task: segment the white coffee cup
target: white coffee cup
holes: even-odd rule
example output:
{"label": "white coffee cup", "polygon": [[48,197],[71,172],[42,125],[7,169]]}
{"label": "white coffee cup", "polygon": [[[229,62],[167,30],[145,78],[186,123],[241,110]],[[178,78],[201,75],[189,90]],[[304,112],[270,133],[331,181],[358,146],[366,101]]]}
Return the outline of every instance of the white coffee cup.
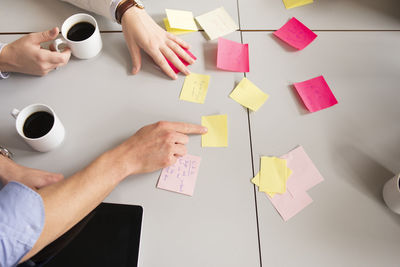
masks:
{"label": "white coffee cup", "polygon": [[[64,44],[70,48],[73,55],[80,59],[87,59],[95,57],[102,49],[102,42],[99,30],[98,25],[94,17],[88,14],[83,13],[79,13],[71,16],[65,20],[61,28],[61,33],[63,38],[59,38],[54,41],[53,45],[56,51],[60,52],[59,45]],[[79,41],[75,41],[68,39],[68,33],[71,28],[75,25],[82,22],[86,22],[92,24],[95,28],[93,33],[86,39]]]}
{"label": "white coffee cup", "polygon": [[388,207],[394,212],[398,214],[400,214],[400,186],[399,182],[400,178],[400,174],[397,175],[386,182],[383,188],[383,198]]}
{"label": "white coffee cup", "polygon": [[[12,110],[11,114],[16,120],[16,129],[19,135],[34,149],[41,152],[46,152],[52,150],[57,147],[63,142],[65,135],[65,131],[64,127],[55,113],[49,106],[42,104],[33,104],[23,108],[20,112],[17,108]],[[37,138],[33,138],[27,137],[24,133],[24,125],[27,119],[33,114],[41,111],[47,112],[52,115],[54,119],[53,124],[48,132],[42,136]]]}

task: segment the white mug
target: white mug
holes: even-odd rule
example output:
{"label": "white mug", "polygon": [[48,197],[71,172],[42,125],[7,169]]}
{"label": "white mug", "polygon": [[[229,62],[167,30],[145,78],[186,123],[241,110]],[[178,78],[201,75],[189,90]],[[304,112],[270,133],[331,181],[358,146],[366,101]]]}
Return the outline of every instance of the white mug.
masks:
{"label": "white mug", "polygon": [[399,185],[400,179],[400,174],[397,175],[386,182],[383,188],[383,198],[387,206],[394,212],[398,214],[400,214],[400,183]]}
{"label": "white mug", "polygon": [[[11,114],[16,120],[16,129],[19,135],[34,149],[41,152],[47,152],[59,146],[63,142],[65,135],[65,131],[64,127],[54,112],[49,106],[42,104],[33,104],[23,108],[20,112],[17,108],[12,110]],[[51,127],[49,131],[42,136],[35,138],[31,138],[26,136],[24,132],[24,125],[26,121],[31,115],[41,111],[47,112],[52,115],[54,119],[53,125]]]}
{"label": "white mug", "polygon": [[[65,20],[61,28],[61,33],[63,38],[56,39],[53,43],[53,45],[56,51],[60,52],[59,45],[64,44],[66,45],[71,49],[72,55],[80,59],[87,59],[95,57],[102,49],[102,42],[99,30],[98,25],[94,17],[88,14],[80,13],[71,16]],[[68,39],[68,32],[72,27],[81,22],[85,22],[89,23],[93,25],[95,29],[91,36],[86,39],[79,41],[75,41]]]}

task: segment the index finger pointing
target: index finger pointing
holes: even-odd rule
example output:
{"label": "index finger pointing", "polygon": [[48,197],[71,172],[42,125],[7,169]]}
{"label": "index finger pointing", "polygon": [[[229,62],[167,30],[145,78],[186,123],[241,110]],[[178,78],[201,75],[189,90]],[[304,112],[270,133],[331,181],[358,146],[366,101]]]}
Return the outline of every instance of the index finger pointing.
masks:
{"label": "index finger pointing", "polygon": [[203,134],[207,133],[208,129],[205,127],[200,125],[187,123],[179,122],[171,122],[169,128],[170,126],[170,129],[174,130],[180,133],[187,134]]}

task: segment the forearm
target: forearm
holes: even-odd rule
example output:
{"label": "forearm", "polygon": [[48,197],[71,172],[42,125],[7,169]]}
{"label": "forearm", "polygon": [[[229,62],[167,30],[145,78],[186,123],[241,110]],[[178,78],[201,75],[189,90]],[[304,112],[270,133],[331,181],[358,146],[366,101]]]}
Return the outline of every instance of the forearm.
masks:
{"label": "forearm", "polygon": [[2,71],[4,72],[9,70],[10,66],[10,65],[7,59],[6,58],[5,53],[3,51],[4,47],[5,49],[6,44],[2,43],[0,43],[0,71]]}
{"label": "forearm", "polygon": [[[118,1],[116,0],[63,0],[61,1],[67,2],[74,5],[86,10],[93,12],[111,19],[115,19],[112,13],[113,6],[113,2]],[[114,10],[115,12],[115,7]]]}
{"label": "forearm", "polygon": [[15,177],[16,173],[16,164],[10,159],[6,157],[2,156],[0,156],[0,181],[4,187],[9,181],[14,180],[11,178]]}
{"label": "forearm", "polygon": [[111,151],[104,154],[98,158],[87,167],[69,178],[57,183],[43,188],[38,191],[43,200],[45,211],[45,224],[41,235],[32,250],[25,256],[23,260],[29,259],[31,257],[71,228],[95,208],[118,184],[126,175],[122,169],[116,168],[114,160],[115,159],[114,152]]}

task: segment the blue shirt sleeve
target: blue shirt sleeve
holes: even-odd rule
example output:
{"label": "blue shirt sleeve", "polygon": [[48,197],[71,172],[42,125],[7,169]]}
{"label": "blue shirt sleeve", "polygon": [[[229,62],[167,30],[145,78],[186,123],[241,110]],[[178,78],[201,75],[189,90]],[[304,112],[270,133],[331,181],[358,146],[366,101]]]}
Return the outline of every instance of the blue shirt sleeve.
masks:
{"label": "blue shirt sleeve", "polygon": [[37,192],[22,184],[15,182],[10,182],[0,190],[0,266],[5,267],[16,266],[19,262],[32,248],[41,234],[44,224],[45,215],[43,202],[41,197]]}

